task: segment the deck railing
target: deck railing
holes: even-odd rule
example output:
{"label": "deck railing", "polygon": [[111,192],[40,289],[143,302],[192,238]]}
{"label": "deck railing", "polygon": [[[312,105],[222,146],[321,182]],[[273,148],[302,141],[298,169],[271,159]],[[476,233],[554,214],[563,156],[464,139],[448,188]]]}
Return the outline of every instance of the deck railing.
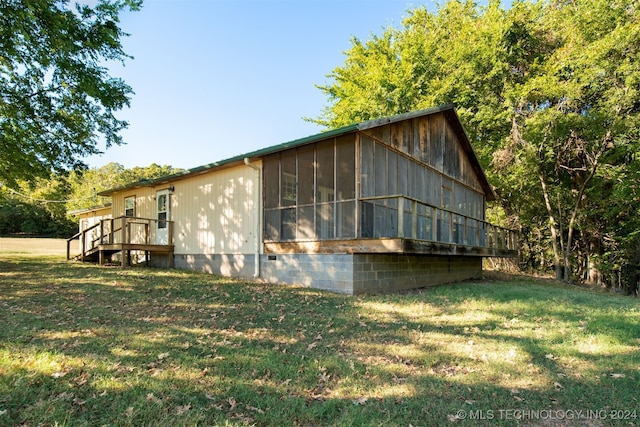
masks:
{"label": "deck railing", "polygon": [[516,231],[497,226],[481,220],[427,204],[409,197],[400,195],[396,196],[368,197],[360,199],[360,218],[359,237],[366,238],[403,238],[484,248],[491,250],[510,251],[518,251],[518,235]]}
{"label": "deck railing", "polygon": [[[71,242],[79,239],[79,255],[83,258],[101,245],[173,245],[173,221],[161,220],[149,218],[120,216],[122,217],[104,219],[71,237],[67,241],[67,260],[72,258]],[[166,234],[166,237],[159,233]]]}

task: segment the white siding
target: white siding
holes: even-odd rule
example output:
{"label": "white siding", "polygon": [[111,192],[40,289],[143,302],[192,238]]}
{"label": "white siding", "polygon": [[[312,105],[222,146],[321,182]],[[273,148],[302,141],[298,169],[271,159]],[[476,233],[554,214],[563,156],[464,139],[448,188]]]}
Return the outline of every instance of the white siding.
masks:
{"label": "white siding", "polygon": [[[114,194],[112,197],[112,214],[114,218],[120,217],[125,215],[124,199],[133,196],[135,197],[135,208],[134,217],[155,219],[155,202],[154,198],[156,189],[151,187],[143,187],[129,190]],[[157,188],[160,189],[168,187],[166,185]]]}
{"label": "white siding", "polygon": [[[244,165],[213,172],[174,182],[175,189],[171,197],[171,218],[174,222],[174,234],[175,254],[244,254],[254,253],[255,249],[256,225],[255,221],[260,218],[260,184],[255,170]],[[254,165],[261,167],[261,163],[257,161]]]}

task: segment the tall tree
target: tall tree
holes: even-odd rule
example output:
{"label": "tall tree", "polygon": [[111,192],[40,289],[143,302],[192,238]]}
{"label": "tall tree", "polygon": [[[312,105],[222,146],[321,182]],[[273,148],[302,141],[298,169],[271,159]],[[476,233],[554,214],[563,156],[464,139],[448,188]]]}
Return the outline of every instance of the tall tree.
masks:
{"label": "tall tree", "polygon": [[138,10],[142,0],[99,0],[95,2],[76,3],[71,9],[69,0],[0,0],[0,181],[15,186],[17,180],[47,176],[52,171],[62,171],[84,166],[81,159],[88,155],[99,153],[99,142],[104,140],[106,147],[123,142],[119,133],[128,123],[116,118],[115,112],[129,105],[132,89],[121,80],[110,76],[104,61],[123,61],[129,57],[122,49],[121,38],[126,35],[119,27],[119,15],[123,9]]}
{"label": "tall tree", "polygon": [[[638,240],[628,240],[618,217],[630,211],[622,209],[623,195],[637,194],[636,188],[624,179],[637,176],[638,131],[640,108],[640,11],[635,0],[586,0],[578,2],[525,0],[514,2],[510,10],[502,10],[499,1],[493,0],[484,8],[469,0],[450,0],[433,13],[423,7],[410,12],[401,29],[387,29],[382,36],[364,42],[354,39],[344,64],[334,69],[331,83],[319,88],[328,95],[329,104],[317,121],[330,127],[443,103],[454,102],[499,197],[504,210],[520,224],[530,247],[540,252],[532,258],[547,261],[550,253],[558,278],[584,280],[588,265],[602,269],[613,256],[605,256],[607,248],[629,248],[628,255],[638,246]],[[603,223],[602,216],[618,218],[618,223]],[[636,222],[625,220],[627,232]],[[542,245],[550,243],[548,254]]]}

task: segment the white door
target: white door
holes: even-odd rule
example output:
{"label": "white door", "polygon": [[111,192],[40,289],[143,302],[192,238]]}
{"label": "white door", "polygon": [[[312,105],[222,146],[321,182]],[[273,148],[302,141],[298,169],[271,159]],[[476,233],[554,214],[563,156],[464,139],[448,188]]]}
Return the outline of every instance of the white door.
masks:
{"label": "white door", "polygon": [[169,190],[161,190],[156,193],[156,209],[157,213],[156,230],[156,244],[161,245],[169,245],[169,229],[168,222],[170,217]]}

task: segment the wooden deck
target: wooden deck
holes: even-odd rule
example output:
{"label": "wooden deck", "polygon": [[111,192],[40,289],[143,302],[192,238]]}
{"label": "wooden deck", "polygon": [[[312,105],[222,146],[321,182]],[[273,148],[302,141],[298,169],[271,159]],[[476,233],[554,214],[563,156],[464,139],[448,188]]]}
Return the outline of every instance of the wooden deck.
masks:
{"label": "wooden deck", "polygon": [[[161,221],[161,229],[166,235],[166,244],[151,243],[159,239],[158,234],[158,220],[145,218],[131,217],[119,217],[112,219],[103,219],[98,223],[78,233],[67,240],[67,260],[75,259],[85,262],[96,262],[102,265],[114,255],[120,254],[120,263],[123,268],[132,265],[132,253],[143,254],[144,263],[149,265],[150,260],[160,256],[166,258],[168,267],[173,267],[173,258],[174,248],[172,235],[173,231],[173,221]],[[71,245],[72,241],[79,241],[79,253],[72,255]]]}

